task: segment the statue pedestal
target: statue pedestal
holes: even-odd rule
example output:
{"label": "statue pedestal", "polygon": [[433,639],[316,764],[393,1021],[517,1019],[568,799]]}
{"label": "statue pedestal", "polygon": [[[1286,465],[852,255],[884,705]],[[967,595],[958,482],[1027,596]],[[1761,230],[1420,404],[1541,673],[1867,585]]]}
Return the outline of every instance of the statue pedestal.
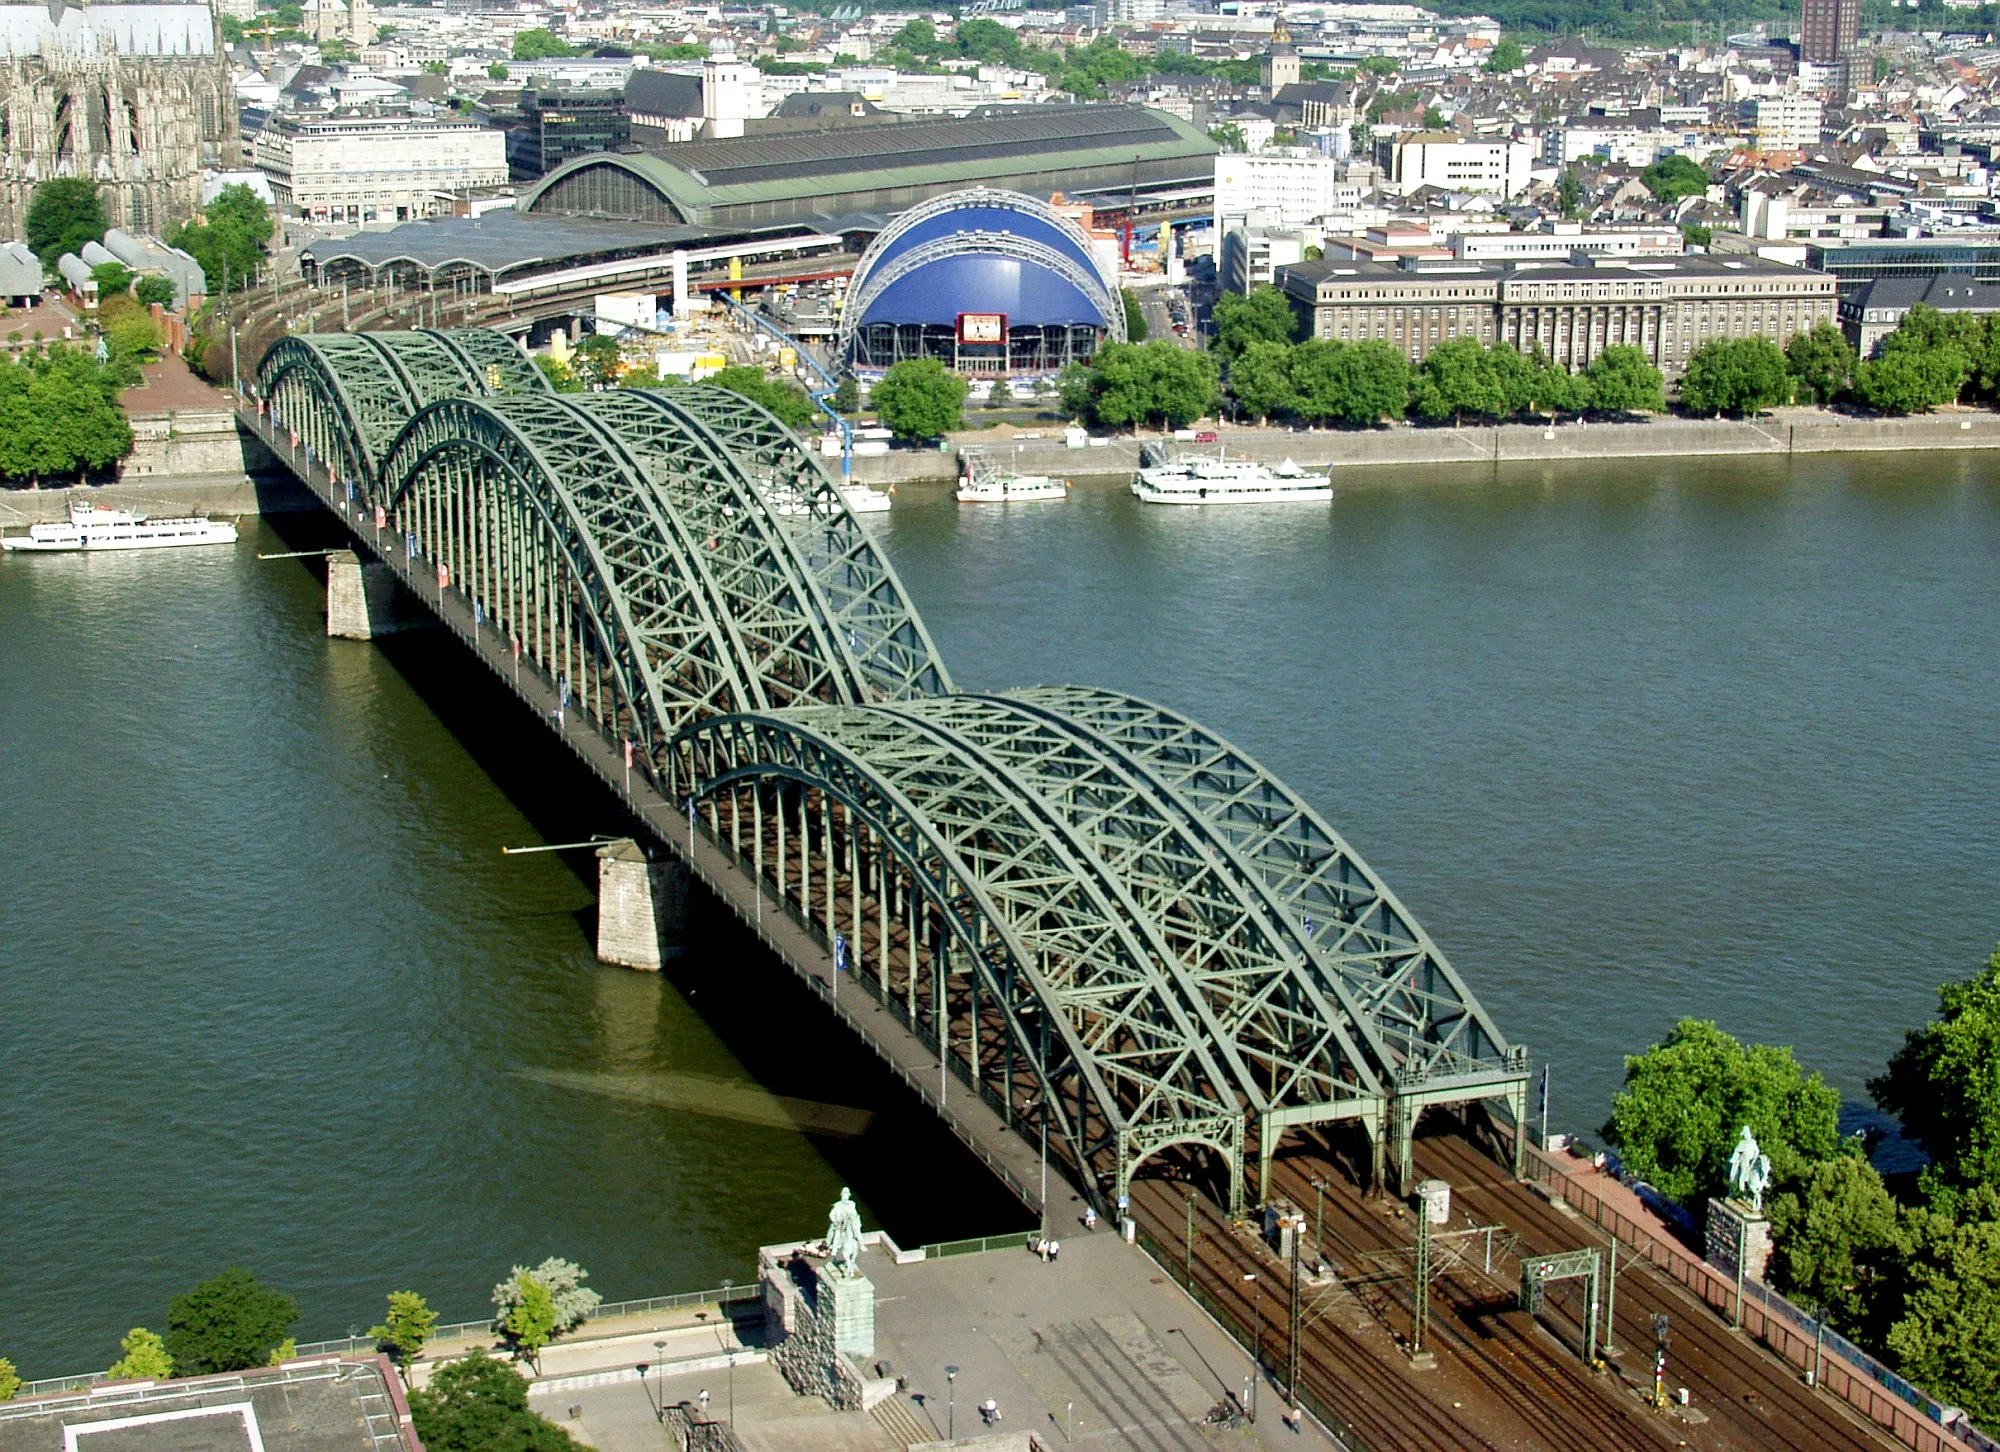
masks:
{"label": "statue pedestal", "polygon": [[871,1280],[860,1274],[846,1275],[829,1267],[820,1274],[817,1291],[817,1313],[822,1322],[831,1329],[834,1349],[864,1363],[875,1354],[875,1288]]}
{"label": "statue pedestal", "polygon": [[1763,1282],[1773,1243],[1769,1221],[1749,1204],[1735,1199],[1713,1198],[1709,1200],[1706,1227],[1706,1259],[1734,1279],[1738,1273],[1738,1257],[1740,1246],[1744,1280]]}

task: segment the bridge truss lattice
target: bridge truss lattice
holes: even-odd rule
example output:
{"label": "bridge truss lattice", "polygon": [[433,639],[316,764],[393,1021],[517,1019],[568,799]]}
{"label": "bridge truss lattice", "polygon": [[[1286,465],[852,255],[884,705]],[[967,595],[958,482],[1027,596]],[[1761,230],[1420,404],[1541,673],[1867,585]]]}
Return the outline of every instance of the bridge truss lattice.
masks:
{"label": "bridge truss lattice", "polygon": [[902,584],[811,453],[768,413],[731,392],[703,387],[561,395],[504,335],[468,331],[298,336],[274,344],[257,369],[258,406],[343,485],[355,514],[456,593],[608,741],[630,743],[631,760],[669,800],[691,803],[710,832],[966,1084],[1023,1134],[1042,1134],[1091,1195],[1116,1200],[1144,1160],[1172,1147],[1218,1158],[1240,1205],[1252,1141],[1263,1172],[1288,1129],[1350,1119],[1367,1131],[1377,1173],[1408,1184],[1410,1132],[1426,1105],[1496,1101],[1519,1135],[1525,1123],[1526,1053],[1504,1038],[1443,954],[1354,850],[1293,791],[1224,739],[1161,706],[1084,687],[959,693]]}

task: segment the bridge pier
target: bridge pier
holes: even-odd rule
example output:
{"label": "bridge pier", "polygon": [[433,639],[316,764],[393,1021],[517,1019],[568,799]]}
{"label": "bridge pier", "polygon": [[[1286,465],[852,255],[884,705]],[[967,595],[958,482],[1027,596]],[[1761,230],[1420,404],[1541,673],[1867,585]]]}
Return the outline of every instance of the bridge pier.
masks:
{"label": "bridge pier", "polygon": [[429,624],[412,605],[387,565],[379,561],[363,561],[357,551],[345,550],[327,554],[327,636],[361,641]]}
{"label": "bridge pier", "polygon": [[687,868],[679,863],[651,861],[633,839],[622,839],[599,848],[599,901],[597,951],[599,960],[644,971],[660,972],[665,961],[682,951],[689,881]]}

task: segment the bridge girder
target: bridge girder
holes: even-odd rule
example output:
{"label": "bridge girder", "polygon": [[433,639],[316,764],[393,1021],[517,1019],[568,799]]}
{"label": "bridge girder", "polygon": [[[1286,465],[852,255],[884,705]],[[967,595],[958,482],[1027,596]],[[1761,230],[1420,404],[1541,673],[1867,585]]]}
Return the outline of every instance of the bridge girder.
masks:
{"label": "bridge girder", "polygon": [[[717,387],[559,395],[515,343],[486,329],[285,339],[266,354],[257,377],[272,410],[394,528],[388,539],[437,569],[438,590],[455,589],[606,738],[631,742],[644,769],[673,800],[696,799],[739,842],[746,809],[754,836],[743,860],[784,897],[793,853],[802,915],[838,935],[837,878],[856,954],[871,940],[878,960],[873,990],[950,1061],[960,1022],[970,1047],[960,1072],[1015,1124],[1045,1123],[1081,1173],[1121,1194],[1144,1159],[1173,1144],[1219,1152],[1241,1202],[1246,1124],[1254,1119],[1263,1165],[1288,1127],[1351,1117],[1408,1177],[1408,1138],[1424,1105],[1501,1099],[1521,1129],[1527,1067],[1432,940],[1348,844],[1289,788],[1228,742],[1174,712],[1125,695],[1076,687],[960,695],[895,573],[813,454],[766,410]],[[808,900],[816,861],[826,902]]]}

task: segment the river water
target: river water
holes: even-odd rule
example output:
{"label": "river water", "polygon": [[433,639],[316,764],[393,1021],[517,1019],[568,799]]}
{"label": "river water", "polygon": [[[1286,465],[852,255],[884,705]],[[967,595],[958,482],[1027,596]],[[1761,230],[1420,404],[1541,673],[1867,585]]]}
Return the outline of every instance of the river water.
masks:
{"label": "river water", "polygon": [[[702,937],[664,980],[594,963],[588,858],[499,855],[501,845],[568,840],[619,825],[601,796],[439,636],[369,646],[326,640],[312,569],[254,553],[312,545],[324,520],[251,526],[238,549],[0,563],[0,1195],[9,1248],[0,1297],[0,1350],[32,1377],[108,1365],[127,1326],[163,1324],[169,1295],[238,1261],[300,1299],[302,1339],[366,1327],[389,1289],[418,1288],[450,1319],[475,1317],[511,1263],[569,1254],[614,1299],[744,1275],[756,1243],[814,1233],[843,1181],[900,1240],[923,1241],[1017,1222],[954,1149],[724,930]],[[2000,459],[1936,456],[1621,462],[1609,467],[1356,475],[1330,508],[1142,509],[1111,482],[1085,482],[1067,504],[977,510],[909,485],[879,531],[964,688],[1073,680],[1122,688],[1187,711],[1260,758],[1322,809],[1429,929],[1506,1031],[1553,1065],[1553,1126],[1598,1124],[1630,1053],[1693,1013],[1751,1039],[1788,1043],[1853,1099],[1946,977],[1970,974],[2000,933]],[[801,1133],[794,1099],[834,1108],[805,1110],[842,1133]]]}

